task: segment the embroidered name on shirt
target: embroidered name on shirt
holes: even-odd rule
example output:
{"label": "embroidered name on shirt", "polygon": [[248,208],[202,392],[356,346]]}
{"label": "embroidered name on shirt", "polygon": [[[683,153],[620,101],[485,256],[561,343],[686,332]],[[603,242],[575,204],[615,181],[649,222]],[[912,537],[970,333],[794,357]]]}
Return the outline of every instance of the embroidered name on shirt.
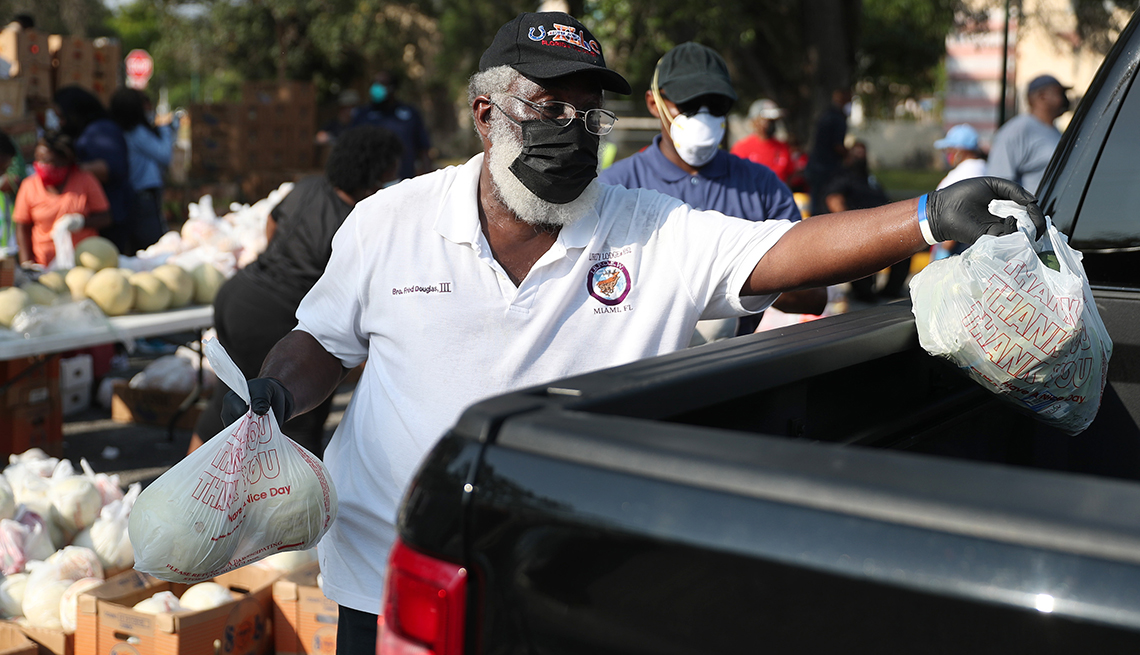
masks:
{"label": "embroidered name on shirt", "polygon": [[633,250],[631,246],[628,246],[620,250],[616,250],[598,253],[589,253],[589,261],[601,261],[615,259],[620,256],[630,254]]}
{"label": "embroidered name on shirt", "polygon": [[422,294],[445,293],[452,293],[452,282],[442,282],[429,286],[425,286],[415,285],[392,289],[392,295],[400,295],[422,293]]}

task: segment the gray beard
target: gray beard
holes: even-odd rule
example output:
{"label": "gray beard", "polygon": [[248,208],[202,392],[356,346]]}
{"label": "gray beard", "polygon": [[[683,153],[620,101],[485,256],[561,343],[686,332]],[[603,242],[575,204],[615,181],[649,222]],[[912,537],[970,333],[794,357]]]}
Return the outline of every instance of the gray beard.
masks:
{"label": "gray beard", "polygon": [[572,224],[586,214],[595,204],[601,192],[600,185],[595,178],[574,201],[563,204],[552,203],[540,198],[528,189],[510,170],[510,166],[523,149],[521,137],[516,135],[511,123],[502,117],[496,117],[492,122],[489,135],[491,146],[489,154],[489,165],[495,196],[522,221],[538,227],[559,227]]}

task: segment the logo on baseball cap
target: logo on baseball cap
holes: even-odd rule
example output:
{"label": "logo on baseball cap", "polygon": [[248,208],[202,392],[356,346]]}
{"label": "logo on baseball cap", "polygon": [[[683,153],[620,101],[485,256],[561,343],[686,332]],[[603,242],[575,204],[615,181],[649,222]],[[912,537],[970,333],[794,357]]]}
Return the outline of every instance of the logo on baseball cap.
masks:
{"label": "logo on baseball cap", "polygon": [[625,95],[632,93],[630,85],[620,74],[606,67],[601,48],[594,36],[579,21],[562,12],[540,12],[536,13],[522,13],[501,27],[495,36],[491,45],[483,54],[479,63],[479,71],[503,65],[510,66],[526,77],[537,80],[553,79],[580,72],[595,73],[604,89]]}

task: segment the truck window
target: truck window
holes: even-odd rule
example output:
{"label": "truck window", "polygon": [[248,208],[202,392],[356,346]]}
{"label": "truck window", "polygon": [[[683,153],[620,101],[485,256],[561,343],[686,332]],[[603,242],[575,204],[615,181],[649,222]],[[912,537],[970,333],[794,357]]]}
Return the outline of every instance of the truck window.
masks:
{"label": "truck window", "polygon": [[1136,145],[1140,140],[1140,94],[1132,84],[1122,104],[1090,181],[1074,227],[1071,244],[1086,254],[1085,269],[1093,285],[1140,287],[1140,277],[1136,273],[1140,255],[1140,155]]}

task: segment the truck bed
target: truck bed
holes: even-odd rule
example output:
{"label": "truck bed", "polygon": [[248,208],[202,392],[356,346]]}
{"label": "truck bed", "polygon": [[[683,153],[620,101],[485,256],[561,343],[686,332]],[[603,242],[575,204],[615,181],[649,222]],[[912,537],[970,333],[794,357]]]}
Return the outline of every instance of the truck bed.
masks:
{"label": "truck bed", "polygon": [[[1140,644],[1140,513],[1121,509],[1140,507],[1136,425],[1125,401],[1133,389],[1125,367],[1115,367],[1098,422],[1081,437],[1064,436],[991,396],[950,364],[925,354],[917,344],[909,303],[903,302],[560,381],[473,405],[442,445],[471,476],[456,553],[475,570],[471,606],[480,607],[478,643],[482,652],[513,652],[512,645],[529,644],[533,652],[707,652],[781,644],[797,651],[841,647],[880,651],[930,643],[930,652],[1058,651],[1095,641],[1108,647]],[[409,500],[408,516],[427,511]]]}

